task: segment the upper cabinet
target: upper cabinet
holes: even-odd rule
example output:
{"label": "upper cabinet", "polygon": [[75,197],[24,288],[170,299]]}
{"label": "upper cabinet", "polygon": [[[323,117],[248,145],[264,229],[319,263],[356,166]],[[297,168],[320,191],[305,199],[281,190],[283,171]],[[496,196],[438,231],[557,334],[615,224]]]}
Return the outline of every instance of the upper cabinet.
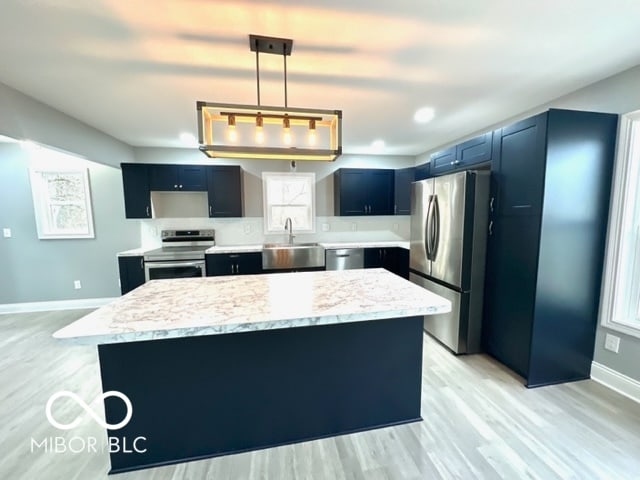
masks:
{"label": "upper cabinet", "polygon": [[443,150],[430,154],[430,175],[438,175],[447,172],[456,168],[456,162],[458,162],[456,158],[456,145]]}
{"label": "upper cabinet", "polygon": [[394,212],[397,215],[410,215],[411,213],[410,208],[411,184],[415,179],[415,168],[413,167],[395,170],[394,195],[395,199]]}
{"label": "upper cabinet", "polygon": [[420,172],[421,179],[454,171],[467,169],[474,165],[491,161],[492,157],[492,146],[493,132],[487,132],[487,133],[477,136],[457,145],[452,146],[434,153],[430,155],[430,169],[424,177]]}
{"label": "upper cabinet", "polygon": [[394,169],[373,169],[343,168],[334,171],[334,215],[339,216],[378,215],[394,215]]}
{"label": "upper cabinet", "polygon": [[121,163],[122,171],[126,218],[152,218],[151,198],[150,191],[198,191],[207,192],[208,208],[209,217],[241,217],[243,213],[242,169],[238,166],[173,165],[165,164]]}
{"label": "upper cabinet", "polygon": [[149,166],[146,164],[128,164],[121,164],[123,180],[123,184],[125,208],[125,214],[126,218],[151,218],[150,186],[149,185]]}
{"label": "upper cabinet", "polygon": [[151,165],[150,172],[150,189],[153,191],[207,191],[207,182],[206,167],[198,165]]}
{"label": "upper cabinet", "polygon": [[239,217],[243,216],[243,201],[242,172],[240,166],[208,166],[207,171],[208,210],[210,217]]}
{"label": "upper cabinet", "polygon": [[431,177],[430,168],[430,162],[426,162],[426,163],[420,165],[416,167],[415,168],[415,181],[418,181],[426,179]]}

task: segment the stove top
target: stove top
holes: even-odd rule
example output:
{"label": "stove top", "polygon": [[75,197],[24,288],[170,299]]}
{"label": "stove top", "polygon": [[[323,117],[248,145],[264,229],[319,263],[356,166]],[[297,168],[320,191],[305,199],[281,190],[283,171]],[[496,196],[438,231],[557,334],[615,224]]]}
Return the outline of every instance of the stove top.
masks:
{"label": "stove top", "polygon": [[205,250],[215,245],[215,237],[214,230],[208,229],[204,230],[162,230],[162,247],[145,253],[144,258],[145,261],[162,261],[185,260],[200,260],[205,258]]}

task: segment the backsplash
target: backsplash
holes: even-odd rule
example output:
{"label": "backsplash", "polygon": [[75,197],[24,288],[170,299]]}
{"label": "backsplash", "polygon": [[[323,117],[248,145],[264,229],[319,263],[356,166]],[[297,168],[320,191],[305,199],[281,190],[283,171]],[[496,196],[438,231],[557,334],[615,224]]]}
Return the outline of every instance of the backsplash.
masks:
{"label": "backsplash", "polygon": [[[222,246],[226,245],[261,244],[267,242],[281,242],[287,240],[287,234],[284,230],[284,225],[282,235],[265,235],[263,231],[263,217],[244,217],[242,218],[164,218],[145,220],[141,220],[141,247],[146,248],[152,248],[159,247],[161,230],[170,229],[196,229],[213,228],[216,232],[216,244]],[[332,217],[316,217],[316,233],[296,234],[294,226],[295,242],[332,242],[409,240],[410,234],[410,216],[344,217]]]}

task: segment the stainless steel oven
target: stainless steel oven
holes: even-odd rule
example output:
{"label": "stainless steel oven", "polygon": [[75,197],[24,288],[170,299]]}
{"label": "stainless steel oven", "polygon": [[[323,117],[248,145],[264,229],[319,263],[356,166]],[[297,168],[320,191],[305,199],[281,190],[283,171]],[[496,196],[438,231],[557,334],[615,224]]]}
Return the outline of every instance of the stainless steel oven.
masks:
{"label": "stainless steel oven", "polygon": [[215,245],[215,239],[214,230],[162,230],[162,248],[150,251],[144,255],[145,269],[145,280],[166,279],[196,277],[202,277],[206,275],[205,250]]}
{"label": "stainless steel oven", "polygon": [[145,262],[145,280],[182,278],[195,277],[201,277],[206,275],[205,260],[196,260],[190,261]]}

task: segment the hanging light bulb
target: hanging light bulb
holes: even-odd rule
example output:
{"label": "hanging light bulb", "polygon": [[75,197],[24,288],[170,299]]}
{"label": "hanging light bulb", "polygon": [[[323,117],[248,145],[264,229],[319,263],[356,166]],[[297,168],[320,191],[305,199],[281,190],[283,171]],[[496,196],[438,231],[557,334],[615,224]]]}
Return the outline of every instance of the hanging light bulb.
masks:
{"label": "hanging light bulb", "polygon": [[263,124],[263,118],[262,116],[259,112],[256,117],[256,128],[255,139],[257,143],[262,144],[264,141],[265,135],[264,137]]}
{"label": "hanging light bulb", "polygon": [[311,145],[315,145],[317,140],[316,133],[316,123],[315,119],[310,119],[309,124],[308,143]]}
{"label": "hanging light bulb", "polygon": [[283,122],[283,140],[286,145],[290,145],[292,142],[292,136],[290,128],[290,120],[288,116],[288,114],[285,114]]}
{"label": "hanging light bulb", "polygon": [[236,129],[236,123],[235,116],[233,115],[228,115],[228,120],[227,135],[228,139],[232,142],[236,142],[238,138],[237,132]]}

